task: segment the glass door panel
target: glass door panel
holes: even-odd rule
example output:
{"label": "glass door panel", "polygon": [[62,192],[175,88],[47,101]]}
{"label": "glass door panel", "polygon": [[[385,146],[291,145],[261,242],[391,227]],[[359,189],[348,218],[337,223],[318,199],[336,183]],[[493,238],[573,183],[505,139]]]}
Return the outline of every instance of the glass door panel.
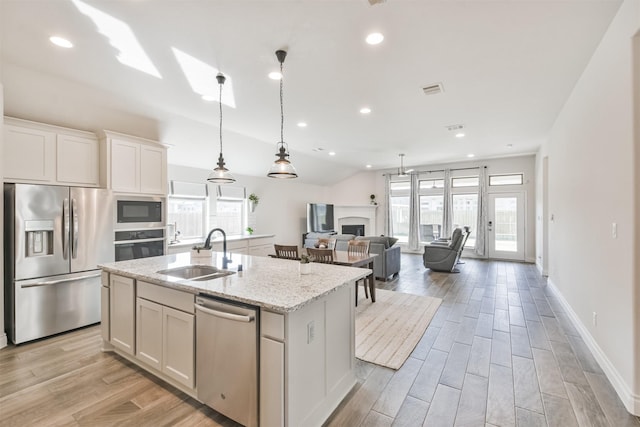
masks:
{"label": "glass door panel", "polygon": [[508,259],[515,260],[524,260],[524,209],[523,202],[524,198],[522,193],[510,193],[508,194],[493,194],[489,195],[489,221],[488,225],[489,247],[489,254],[490,258]]}

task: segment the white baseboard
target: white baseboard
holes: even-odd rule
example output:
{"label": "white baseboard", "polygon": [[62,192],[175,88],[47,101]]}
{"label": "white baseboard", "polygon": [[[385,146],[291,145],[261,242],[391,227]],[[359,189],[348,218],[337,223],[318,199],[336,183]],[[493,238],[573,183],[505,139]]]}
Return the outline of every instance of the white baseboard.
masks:
{"label": "white baseboard", "polygon": [[579,333],[611,383],[624,405],[628,412],[636,416],[640,416],[640,395],[635,394],[598,344],[572,308],[549,277],[547,282],[550,289],[561,304]]}
{"label": "white baseboard", "polygon": [[8,344],[7,336],[6,333],[2,333],[1,335],[0,333],[0,349],[1,349],[7,346]]}

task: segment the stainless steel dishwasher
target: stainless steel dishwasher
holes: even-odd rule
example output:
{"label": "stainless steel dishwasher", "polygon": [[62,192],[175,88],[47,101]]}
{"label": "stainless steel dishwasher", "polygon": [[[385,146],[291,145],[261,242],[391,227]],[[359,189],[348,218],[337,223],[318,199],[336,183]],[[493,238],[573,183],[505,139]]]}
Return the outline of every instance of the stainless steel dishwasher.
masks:
{"label": "stainless steel dishwasher", "polygon": [[198,399],[220,413],[247,427],[256,427],[258,423],[258,337],[259,308],[253,306],[245,305],[211,297],[200,296],[196,298],[196,378]]}

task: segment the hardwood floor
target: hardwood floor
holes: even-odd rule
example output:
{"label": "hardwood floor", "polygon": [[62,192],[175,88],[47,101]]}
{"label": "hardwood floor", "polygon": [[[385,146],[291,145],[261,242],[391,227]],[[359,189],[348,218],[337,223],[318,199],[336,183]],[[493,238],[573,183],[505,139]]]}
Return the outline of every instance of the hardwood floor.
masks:
{"label": "hardwood floor", "polygon": [[[397,371],[358,361],[357,366],[358,383],[327,422],[328,426],[486,426],[640,426],[638,419],[628,414],[596,362],[557,301],[547,293],[544,281],[533,265],[515,263],[466,260],[459,274],[434,273],[423,268],[420,256],[404,254],[402,273],[397,280],[376,283],[379,288],[444,298],[441,307],[407,362]],[[102,353],[99,327],[95,326],[32,343],[0,350],[0,426],[113,425],[156,426],[234,426],[238,425],[112,353]]]}

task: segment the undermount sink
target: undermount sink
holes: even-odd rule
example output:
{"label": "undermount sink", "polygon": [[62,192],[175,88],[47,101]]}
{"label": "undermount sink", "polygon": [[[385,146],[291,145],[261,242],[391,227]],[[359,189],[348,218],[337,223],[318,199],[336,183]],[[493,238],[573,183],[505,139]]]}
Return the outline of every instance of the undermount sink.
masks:
{"label": "undermount sink", "polygon": [[186,266],[157,271],[158,274],[162,274],[183,279],[201,281],[210,280],[230,275],[236,273],[233,271],[225,270],[216,268],[216,267],[204,265],[190,265]]}

